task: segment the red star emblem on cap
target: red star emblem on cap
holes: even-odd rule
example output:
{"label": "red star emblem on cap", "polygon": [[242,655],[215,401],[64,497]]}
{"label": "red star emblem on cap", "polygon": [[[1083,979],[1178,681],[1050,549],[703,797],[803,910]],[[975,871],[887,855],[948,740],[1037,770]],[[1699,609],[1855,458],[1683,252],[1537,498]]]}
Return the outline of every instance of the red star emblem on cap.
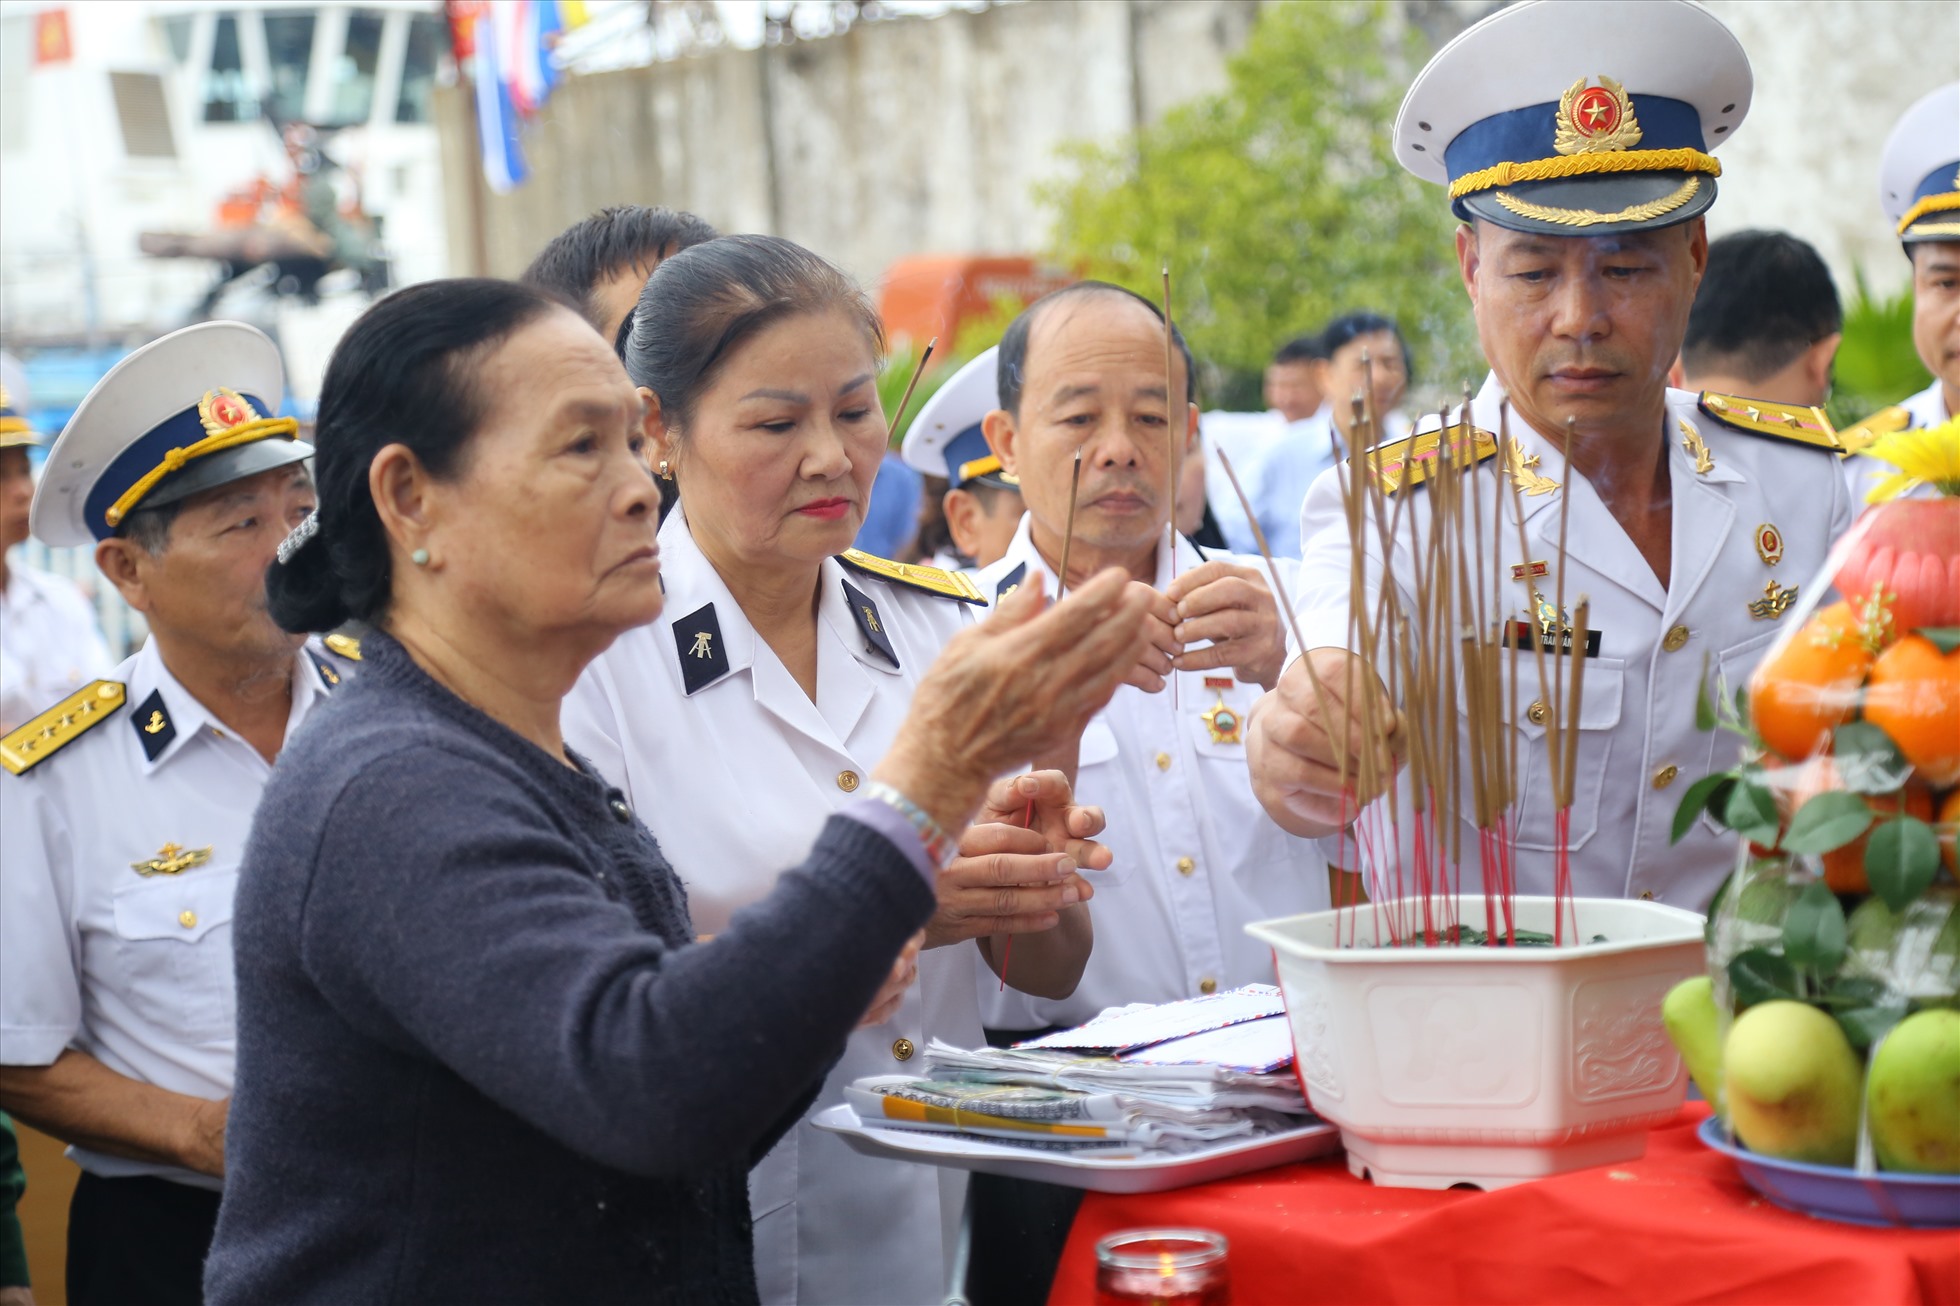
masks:
{"label": "red star emblem on cap", "polygon": [[1574,103],[1572,116],[1574,126],[1581,135],[1589,138],[1609,134],[1617,129],[1620,119],[1620,108],[1614,96],[1602,87],[1591,87],[1582,92]]}

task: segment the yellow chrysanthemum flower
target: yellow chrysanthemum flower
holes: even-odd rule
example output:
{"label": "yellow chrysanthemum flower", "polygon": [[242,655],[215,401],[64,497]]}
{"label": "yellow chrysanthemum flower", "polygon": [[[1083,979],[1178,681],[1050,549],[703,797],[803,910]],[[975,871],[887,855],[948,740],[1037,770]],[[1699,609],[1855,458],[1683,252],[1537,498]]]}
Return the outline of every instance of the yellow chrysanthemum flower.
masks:
{"label": "yellow chrysanthemum flower", "polygon": [[1867,502],[1875,504],[1891,500],[1924,484],[1931,484],[1942,496],[1960,496],[1960,417],[1933,427],[1899,431],[1881,437],[1863,451],[1865,455],[1892,465],[1897,470],[1878,483],[1866,496]]}

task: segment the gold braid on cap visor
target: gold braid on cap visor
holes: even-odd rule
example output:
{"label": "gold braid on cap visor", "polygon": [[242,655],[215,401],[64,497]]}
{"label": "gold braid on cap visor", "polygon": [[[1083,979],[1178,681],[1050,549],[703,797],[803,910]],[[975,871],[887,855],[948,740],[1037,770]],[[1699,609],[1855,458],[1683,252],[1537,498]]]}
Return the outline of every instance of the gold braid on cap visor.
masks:
{"label": "gold braid on cap visor", "polygon": [[298,428],[297,419],[290,417],[255,419],[224,430],[184,447],[169,449],[162,462],[129,487],[105,512],[105,522],[114,528],[132,510],[167,476],[179,470],[193,459],[272,437],[295,438]]}
{"label": "gold braid on cap visor", "polygon": [[1672,171],[1721,175],[1721,165],[1713,156],[1689,147],[1663,150],[1599,152],[1569,155],[1516,163],[1505,162],[1460,177],[1450,184],[1449,193],[1452,200],[1483,190],[1522,183],[1625,172]]}
{"label": "gold braid on cap visor", "polygon": [[1896,234],[1903,236],[1916,221],[1932,213],[1960,210],[1960,192],[1924,196],[1908,209],[1897,225]]}

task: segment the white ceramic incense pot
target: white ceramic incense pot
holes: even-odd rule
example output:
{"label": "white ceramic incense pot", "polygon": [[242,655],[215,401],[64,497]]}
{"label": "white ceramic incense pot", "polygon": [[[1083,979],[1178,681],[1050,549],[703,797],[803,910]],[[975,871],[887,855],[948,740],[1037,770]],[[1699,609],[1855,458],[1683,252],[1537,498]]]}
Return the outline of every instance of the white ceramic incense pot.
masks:
{"label": "white ceramic incense pot", "polygon": [[[1606,942],[1555,947],[1375,947],[1375,907],[1322,912],[1250,924],[1246,932],[1272,946],[1296,1049],[1296,1070],[1315,1113],[1340,1126],[1351,1172],[1385,1186],[1497,1188],[1552,1174],[1640,1157],[1650,1128],[1675,1118],[1684,1099],[1687,1074],[1661,1023],[1661,999],[1676,982],[1705,970],[1701,915],[1641,900],[1577,899],[1578,939],[1605,936]],[[1516,929],[1553,930],[1553,898],[1520,896],[1513,903]],[[1482,927],[1485,901],[1479,894],[1460,897],[1457,918]],[[1382,938],[1393,906],[1383,903]]]}

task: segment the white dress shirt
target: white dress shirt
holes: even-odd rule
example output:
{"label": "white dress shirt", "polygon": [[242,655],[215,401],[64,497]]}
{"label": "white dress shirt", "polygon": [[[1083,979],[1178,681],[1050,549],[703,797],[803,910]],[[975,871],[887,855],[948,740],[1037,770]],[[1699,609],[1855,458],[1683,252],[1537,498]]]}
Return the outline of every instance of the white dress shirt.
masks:
{"label": "white dress shirt", "polygon": [[[1270,950],[1243,933],[1246,923],[1326,908],[1328,901],[1326,863],[1314,843],[1288,835],[1269,819],[1252,793],[1244,743],[1244,720],[1262,689],[1240,681],[1227,669],[1174,673],[1179,687],[1152,694],[1124,685],[1090,724],[1082,740],[1075,801],[1104,808],[1107,825],[1101,839],[1114,853],[1109,870],[1083,872],[1096,891],[1090,907],[1096,942],[1081,982],[1066,1000],[1041,999],[1001,988],[992,975],[982,975],[989,1027],[1015,1030],[1082,1023],[1110,1005],[1182,999],[1254,982],[1274,982]],[[1039,584],[1053,594],[1054,578],[1030,539],[1030,518],[1025,515],[1004,559],[974,574],[983,594],[995,599],[1012,585]],[[1177,539],[1177,569],[1188,572],[1202,561],[1187,540]],[[1156,586],[1164,589],[1172,581],[1171,557],[1159,546]],[[1213,555],[1217,559],[1265,570],[1262,559]],[[1291,585],[1295,563],[1280,562],[1282,580]]]}
{"label": "white dress shirt", "polygon": [[[566,740],[625,792],[685,884],[696,931],[717,934],[738,909],[767,896],[780,874],[804,861],[826,817],[848,804],[894,740],[917,683],[947,640],[972,621],[968,605],[852,571],[834,559],[821,565],[816,695],[813,702],[753,627],[688,531],[684,510],[675,510],[660,531],[666,608],[658,622],[626,634],[588,668],[565,705]],[[942,1296],[966,1184],[961,1172],[892,1164],[861,1156],[804,1120],[750,1174],[757,1274],[762,1300],[769,1303],[938,1302]],[[967,942],[923,952],[917,981],[891,1020],[851,1034],[843,1059],[826,1080],[812,1111],[841,1102],[843,1086],[867,1074],[922,1073],[925,1042],[934,1036],[968,1048],[982,1043],[977,974],[985,970],[975,943]],[[892,658],[877,646],[860,610],[868,604]],[[850,930],[848,920],[810,923],[813,929]]]}
{"label": "white dress shirt", "polygon": [[[102,721],[20,775],[0,774],[0,1065],[47,1066],[72,1046],[124,1076],[178,1093],[214,1100],[230,1095],[234,1066],[233,897],[255,806],[272,767],[256,750],[219,721],[175,679],[151,640],[110,677],[126,686],[124,703]],[[296,655],[287,739],[345,668],[311,645]],[[219,1180],[166,1165],[137,1161],[77,1147],[69,1152],[83,1169],[103,1177],[154,1175],[216,1190]]]}
{"label": "white dress shirt", "polygon": [[[1908,430],[1933,427],[1951,420],[1953,416],[1947,409],[1942,381],[1936,376],[1928,387],[1902,400],[1899,405],[1909,414]],[[1850,489],[1854,511],[1866,508],[1866,495],[1880,482],[1897,471],[1891,465],[1859,453],[1845,459],[1843,465]],[[1937,495],[1937,488],[1930,484],[1921,484],[1901,498],[1931,498]]]}
{"label": "white dress shirt", "polygon": [[13,730],[94,679],[105,675],[112,664],[89,601],[71,581],[16,563],[9,566],[9,582],[0,596],[0,735]]}
{"label": "white dress shirt", "polygon": [[[1564,601],[1568,614],[1582,595],[1590,597],[1590,627],[1600,635],[1598,655],[1587,661],[1578,724],[1577,776],[1568,843],[1578,896],[1649,898],[1700,911],[1735,862],[1736,838],[1704,819],[1674,847],[1669,841],[1676,804],[1691,781],[1736,763],[1739,743],[1732,734],[1696,729],[1696,696],[1703,669],[1732,696],[1811,594],[1830,546],[1854,516],[1834,453],[1734,429],[1699,411],[1693,393],[1668,391],[1664,435],[1672,494],[1671,580],[1664,586],[1586,478],[1572,474]],[[1347,646],[1350,546],[1338,475],[1325,474],[1317,481],[1303,509],[1302,532],[1308,542],[1296,598],[1303,637],[1310,647]],[[1552,893],[1556,842],[1542,726],[1528,719],[1539,682],[1528,639],[1517,676],[1516,728],[1519,763],[1517,892],[1528,895]],[[1474,489],[1506,522],[1490,572],[1503,576],[1510,619],[1530,619],[1528,583],[1510,571],[1519,562],[1548,564],[1536,585],[1547,602],[1556,601],[1560,488],[1521,499],[1530,557],[1522,560],[1503,451],[1475,468]],[[1513,413],[1509,426],[1538,475],[1560,483],[1569,479],[1560,451]],[[1467,744],[1462,738],[1464,892],[1475,893],[1479,875]],[[1473,425],[1496,434],[1502,390],[1493,374],[1471,404]],[[1396,542],[1394,569],[1404,611],[1414,611],[1407,527]],[[1770,585],[1799,591],[1780,618],[1751,613]],[[1427,540],[1429,489],[1418,485],[1405,510]],[[1683,424],[1703,437],[1714,464],[1703,473],[1684,446]],[[1372,608],[1381,572],[1378,534],[1366,530]],[[1391,892],[1392,865],[1366,865],[1373,897]],[[1406,885],[1414,883],[1409,844],[1413,821],[1399,830]],[[1777,562],[1769,561],[1760,543],[1763,525],[1781,537]],[[1352,841],[1323,844],[1343,864],[1354,865]],[[1400,811],[1413,811],[1404,770]]]}

